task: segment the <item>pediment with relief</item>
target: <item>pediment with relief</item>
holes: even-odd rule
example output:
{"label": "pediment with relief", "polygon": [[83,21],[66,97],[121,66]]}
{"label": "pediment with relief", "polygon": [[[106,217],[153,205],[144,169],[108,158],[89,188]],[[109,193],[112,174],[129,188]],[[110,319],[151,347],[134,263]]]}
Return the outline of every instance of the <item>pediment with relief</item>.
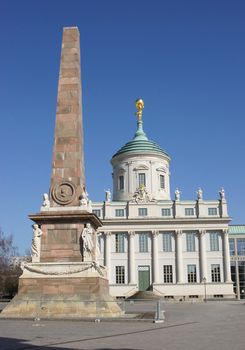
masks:
{"label": "pediment with relief", "polygon": [[167,171],[167,169],[163,167],[160,167],[156,169],[157,171],[166,173]]}
{"label": "pediment with relief", "polygon": [[143,164],[137,166],[132,170],[136,171],[141,170],[149,170],[149,167]]}

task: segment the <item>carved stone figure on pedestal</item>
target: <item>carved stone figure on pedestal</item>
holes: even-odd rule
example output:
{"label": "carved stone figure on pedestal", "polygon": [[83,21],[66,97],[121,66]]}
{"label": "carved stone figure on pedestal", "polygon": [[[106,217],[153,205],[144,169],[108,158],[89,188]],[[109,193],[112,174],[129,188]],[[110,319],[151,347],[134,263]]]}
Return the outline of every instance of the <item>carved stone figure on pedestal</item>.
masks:
{"label": "carved stone figure on pedestal", "polygon": [[180,200],[180,197],[181,193],[179,189],[177,188],[176,187],[175,194],[175,200],[178,201]]}
{"label": "carved stone figure on pedestal", "polygon": [[46,193],[43,194],[43,199],[42,208],[49,208],[50,207],[50,203],[48,194]]}
{"label": "carved stone figure on pedestal", "polygon": [[82,247],[83,257],[83,261],[92,261],[92,254],[94,246],[93,239],[93,230],[90,223],[86,223],[81,235],[82,241]]}
{"label": "carved stone figure on pedestal", "polygon": [[147,191],[144,185],[140,185],[138,189],[135,192],[133,196],[133,201],[137,203],[143,203],[154,202],[155,200],[151,198],[151,197]]}
{"label": "carved stone figure on pedestal", "polygon": [[106,202],[111,202],[111,193],[110,189],[109,189],[105,191],[106,197]]}
{"label": "carved stone figure on pedestal", "polygon": [[203,192],[201,188],[199,188],[196,193],[197,193],[197,198],[198,200],[202,200],[203,198]]}
{"label": "carved stone figure on pedestal", "polygon": [[88,202],[88,194],[84,186],[83,189],[83,190],[79,199],[79,205],[82,206],[87,206]]}
{"label": "carved stone figure on pedestal", "polygon": [[31,252],[32,262],[39,262],[40,260],[40,256],[41,240],[42,232],[40,228],[39,228],[37,224],[35,224],[31,227],[33,227],[33,234],[32,243]]}
{"label": "carved stone figure on pedestal", "polygon": [[220,191],[219,190],[220,199],[223,200],[225,199],[225,191],[223,187],[222,187]]}

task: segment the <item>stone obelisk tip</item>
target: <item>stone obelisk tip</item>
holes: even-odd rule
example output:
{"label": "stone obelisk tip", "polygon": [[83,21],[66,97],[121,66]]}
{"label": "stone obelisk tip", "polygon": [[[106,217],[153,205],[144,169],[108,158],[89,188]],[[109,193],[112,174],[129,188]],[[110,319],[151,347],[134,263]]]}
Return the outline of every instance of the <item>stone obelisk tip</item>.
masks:
{"label": "stone obelisk tip", "polygon": [[50,192],[50,196],[51,206],[74,206],[79,205],[79,199],[85,185],[84,164],[83,130],[82,121],[82,107],[81,84],[80,59],[80,37],[78,27],[68,27],[63,29],[62,47],[61,54],[56,115],[56,122],[54,140],[51,181]]}

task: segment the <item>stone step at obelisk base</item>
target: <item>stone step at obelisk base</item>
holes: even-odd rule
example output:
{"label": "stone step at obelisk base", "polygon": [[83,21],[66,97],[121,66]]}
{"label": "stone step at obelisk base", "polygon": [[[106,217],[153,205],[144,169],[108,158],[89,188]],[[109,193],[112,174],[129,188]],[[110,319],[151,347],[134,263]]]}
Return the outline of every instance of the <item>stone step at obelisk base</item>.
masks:
{"label": "stone step at obelisk base", "polygon": [[34,221],[33,228],[32,251],[32,262],[22,264],[23,273],[19,279],[18,293],[2,312],[0,317],[29,318],[27,317],[50,318],[111,317],[120,316],[122,312],[115,300],[109,295],[109,286],[106,268],[98,263],[99,248],[98,241],[98,228],[102,226],[100,219],[92,213],[91,202],[88,197],[85,185],[82,113],[82,105],[80,63],[80,38],[78,28],[64,28],[63,33],[59,79],[52,165],[52,171],[49,195],[44,193],[43,203],[39,213],[30,215],[30,219]]}

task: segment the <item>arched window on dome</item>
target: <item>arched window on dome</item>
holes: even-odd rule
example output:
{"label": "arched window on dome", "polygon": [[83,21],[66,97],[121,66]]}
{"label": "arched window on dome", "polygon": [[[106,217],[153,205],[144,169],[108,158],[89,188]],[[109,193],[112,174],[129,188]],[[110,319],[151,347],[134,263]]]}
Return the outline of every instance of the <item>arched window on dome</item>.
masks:
{"label": "arched window on dome", "polygon": [[159,175],[160,189],[165,189],[165,176],[162,174]]}
{"label": "arched window on dome", "polygon": [[146,186],[146,174],[144,173],[139,173],[138,176],[139,183],[139,187],[142,186]]}
{"label": "arched window on dome", "polygon": [[118,180],[118,189],[120,190],[124,190],[124,175],[119,175]]}

